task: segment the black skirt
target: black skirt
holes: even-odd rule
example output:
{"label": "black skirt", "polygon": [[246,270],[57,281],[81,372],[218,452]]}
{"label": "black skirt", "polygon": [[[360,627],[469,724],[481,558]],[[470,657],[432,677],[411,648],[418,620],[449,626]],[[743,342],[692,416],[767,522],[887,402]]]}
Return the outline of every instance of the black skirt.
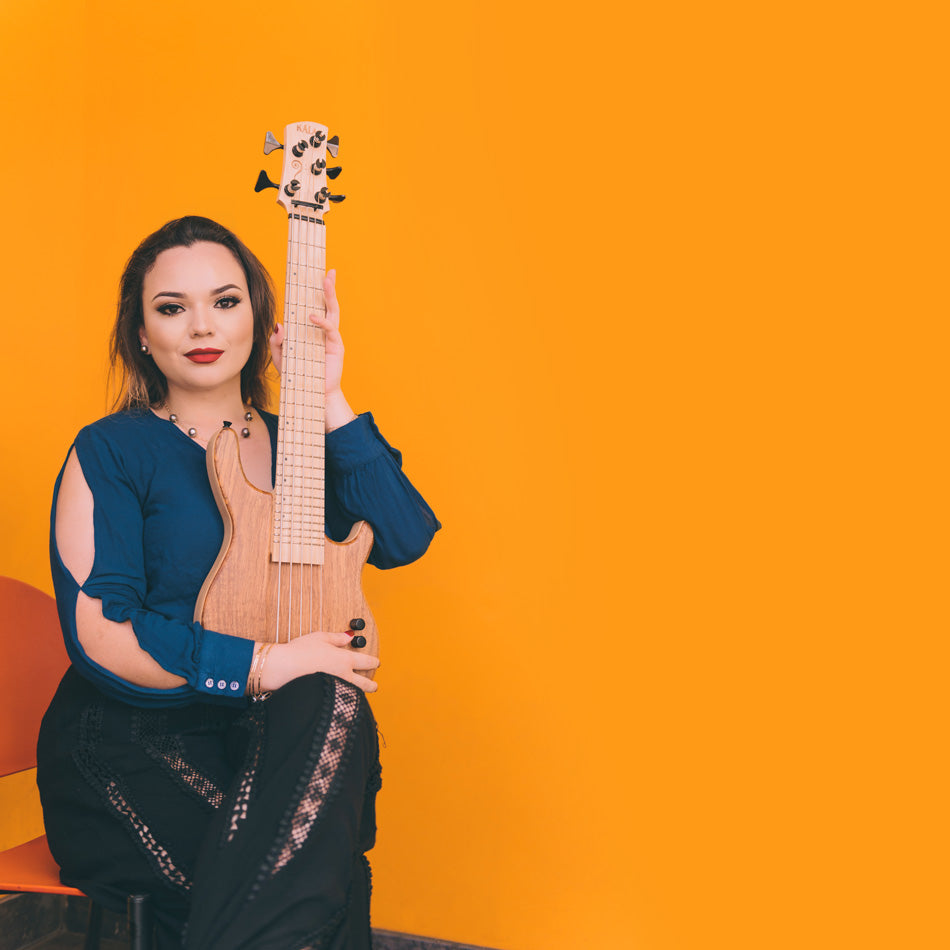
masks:
{"label": "black skirt", "polygon": [[156,917],[158,947],[194,950],[365,950],[371,947],[369,916],[370,874],[365,854],[375,842],[375,797],[381,783],[376,725],[363,691],[325,673],[302,677],[243,710],[203,703],[161,710],[139,709],[105,696],[71,668],[66,674],[43,720],[38,749],[38,780],[50,849],[60,866],[63,883],[77,887],[107,907],[122,911],[129,893],[149,893]]}

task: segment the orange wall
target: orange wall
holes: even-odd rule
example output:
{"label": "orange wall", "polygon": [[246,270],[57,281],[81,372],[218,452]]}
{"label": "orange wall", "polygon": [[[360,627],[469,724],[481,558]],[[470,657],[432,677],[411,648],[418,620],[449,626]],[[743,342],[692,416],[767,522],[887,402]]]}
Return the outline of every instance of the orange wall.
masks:
{"label": "orange wall", "polygon": [[[111,0],[5,0],[0,7],[3,227],[2,468],[0,570],[47,589],[46,522],[50,486],[75,429],[104,412],[105,345],[120,267],[137,240],[171,216],[202,212],[233,226],[280,275],[285,224],[271,196],[250,191],[260,166],[279,175],[279,161],[260,155],[264,132],[298,119],[323,121],[341,135],[346,203],[330,214],[331,259],[340,270],[351,402],[373,411],[447,526],[424,561],[367,583],[384,633],[382,687],[374,703],[386,740],[374,921],[379,926],[515,950],[939,946],[930,911],[936,886],[913,843],[933,838],[937,781],[929,763],[943,682],[931,643],[947,627],[937,594],[945,568],[945,344],[934,325],[945,318],[945,205],[936,102],[944,58],[925,7],[670,3],[350,2],[261,6],[258,0],[140,3]],[[25,823],[7,810],[5,835]]]}

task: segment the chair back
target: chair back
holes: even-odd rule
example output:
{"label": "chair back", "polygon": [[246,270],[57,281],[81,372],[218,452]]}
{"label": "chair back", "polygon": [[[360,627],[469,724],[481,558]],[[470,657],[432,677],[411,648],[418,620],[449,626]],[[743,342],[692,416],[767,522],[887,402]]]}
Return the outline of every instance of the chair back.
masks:
{"label": "chair back", "polygon": [[42,717],[69,662],[63,642],[55,601],[47,594],[21,581],[0,576],[0,775],[6,775],[36,766],[36,742]]}

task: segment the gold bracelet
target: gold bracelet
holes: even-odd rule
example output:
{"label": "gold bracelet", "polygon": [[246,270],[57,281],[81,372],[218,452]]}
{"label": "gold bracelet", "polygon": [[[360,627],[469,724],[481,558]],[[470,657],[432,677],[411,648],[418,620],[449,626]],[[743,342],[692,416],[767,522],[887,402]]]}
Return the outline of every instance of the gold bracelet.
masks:
{"label": "gold bracelet", "polygon": [[255,694],[259,696],[264,692],[262,685],[263,673],[266,660],[273,644],[269,642],[262,645],[260,652],[260,658],[257,667],[256,687]]}
{"label": "gold bracelet", "polygon": [[253,697],[259,695],[260,689],[259,675],[258,674],[261,666],[264,649],[268,644],[260,643],[255,649],[247,680],[247,694]]}

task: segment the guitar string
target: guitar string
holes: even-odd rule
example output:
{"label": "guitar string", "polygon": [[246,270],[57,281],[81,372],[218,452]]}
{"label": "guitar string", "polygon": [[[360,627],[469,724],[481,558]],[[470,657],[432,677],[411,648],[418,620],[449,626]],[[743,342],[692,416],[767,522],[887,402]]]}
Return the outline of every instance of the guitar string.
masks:
{"label": "guitar string", "polygon": [[[281,631],[283,563],[288,563],[288,588],[286,610],[286,636],[292,638],[295,597],[298,605],[298,636],[313,629],[313,599],[315,568],[314,548],[322,546],[314,531],[322,533],[325,526],[303,517],[304,509],[311,515],[315,508],[324,512],[325,480],[320,484],[321,461],[325,457],[321,412],[326,413],[318,398],[325,383],[325,342],[321,328],[310,327],[307,317],[311,310],[319,310],[315,295],[323,290],[316,287],[315,274],[325,270],[325,261],[321,257],[325,244],[314,239],[315,235],[323,236],[322,226],[291,217],[285,297],[289,302],[286,331],[287,351],[283,369],[284,426],[282,430],[281,480],[278,510],[275,520],[278,537],[278,582],[276,639],[280,641]],[[309,454],[298,451],[298,436],[313,447]],[[303,627],[304,599],[309,605],[309,629]],[[288,474],[287,458],[296,459],[302,454],[302,465],[291,464]],[[305,338],[311,328],[316,345],[309,345]],[[307,388],[307,381],[312,375],[318,386]],[[305,535],[307,520],[311,521],[310,538]],[[304,583],[304,564],[310,568],[307,573],[308,585]],[[302,281],[305,297],[301,299],[301,266],[304,270]],[[304,387],[299,401],[296,392],[300,385]],[[320,492],[320,497],[308,500],[308,495]],[[302,319],[300,313],[301,302],[306,304]],[[304,596],[303,587],[309,588],[309,597]]]}
{"label": "guitar string", "polygon": [[[313,538],[305,536],[304,530],[311,518],[304,518],[304,509],[309,510],[313,488],[307,477],[306,463],[312,450],[313,427],[310,415],[310,381],[313,369],[311,365],[316,335],[319,331],[310,324],[309,316],[313,306],[313,276],[310,271],[310,217],[303,220],[303,264],[306,305],[301,316],[301,324],[307,336],[306,367],[301,390],[303,402],[301,409],[305,446],[301,444],[300,461],[300,485],[298,489],[300,518],[298,534],[301,554],[300,563],[300,582],[303,587],[305,581],[309,581],[307,602],[309,609],[309,619],[313,619]],[[304,604],[301,598],[297,630],[298,636],[304,632]],[[303,555],[305,547],[308,553],[305,563]],[[312,623],[306,632],[313,630]]]}
{"label": "guitar string", "polygon": [[[283,549],[283,525],[285,500],[284,491],[284,463],[286,456],[286,415],[282,412],[279,416],[279,425],[278,448],[279,454],[277,472],[279,484],[275,485],[275,499],[276,507],[274,528],[278,537],[272,539],[272,550],[276,539],[278,565],[277,572],[277,608],[275,614],[274,642],[280,642],[280,622],[282,603]],[[293,227],[293,216],[288,214],[288,250],[285,277],[285,289],[284,350],[281,371],[281,403],[286,398],[286,380],[290,372],[289,367],[290,362],[289,317],[291,304],[290,289],[291,265],[291,247]]]}
{"label": "guitar string", "polygon": [[[306,403],[310,452],[305,455],[304,476],[310,487],[304,502],[308,506],[309,544],[312,556],[308,559],[310,588],[308,630],[315,629],[313,611],[315,582],[322,577],[322,566],[318,571],[315,563],[314,550],[324,545],[322,536],[325,529],[322,518],[314,518],[315,512],[325,513],[325,479],[321,485],[318,476],[321,469],[318,459],[322,456],[325,462],[323,420],[320,409],[325,410],[325,365],[325,335],[322,328],[310,327],[308,322],[308,331],[313,337],[312,358],[308,351],[308,378],[314,382],[303,392]],[[316,239],[323,236],[323,227],[313,219],[307,219],[307,266],[308,312],[320,310],[318,300],[323,296],[322,283],[325,261],[321,255],[322,242]],[[320,613],[316,624],[321,630],[325,628],[322,590],[320,596]],[[322,309],[325,314],[325,298]]]}
{"label": "guitar string", "polygon": [[[310,434],[307,381],[310,376],[310,356],[312,344],[313,329],[308,321],[312,303],[312,290],[310,268],[309,237],[309,218],[302,218],[301,225],[304,239],[302,248],[305,304],[300,322],[308,341],[305,353],[306,366],[301,381],[303,423],[302,428],[305,441]],[[298,528],[299,548],[301,554],[299,575],[302,588],[305,580],[304,535],[304,529],[307,519],[303,518],[304,507],[307,503],[307,482],[305,466],[309,445],[306,450],[302,442],[298,457],[301,464],[301,484],[298,489],[300,515]],[[297,627],[297,636],[303,633],[303,621],[304,605],[302,595],[299,599],[299,615]],[[313,589],[310,585],[308,600],[312,611]],[[312,547],[305,562],[312,562]]]}
{"label": "guitar string", "polygon": [[[311,297],[315,297],[316,279],[316,274],[312,272],[314,267],[313,260],[313,222],[308,219],[307,231],[308,237],[308,291]],[[313,615],[314,583],[316,574],[313,563],[314,559],[312,555],[309,559],[309,568],[308,575],[310,596],[309,603],[308,630],[314,631]],[[308,519],[312,535],[314,526],[312,517]],[[319,342],[320,332],[318,329],[315,335],[317,344]],[[315,301],[311,299],[308,303],[308,308],[315,305]],[[311,475],[310,481],[315,491],[315,482]],[[315,543],[312,536],[310,540],[311,546]],[[309,428],[315,429],[311,421]],[[308,459],[312,464],[312,455]],[[317,263],[320,257],[317,255]]]}
{"label": "guitar string", "polygon": [[[297,401],[302,372],[306,370],[305,361],[306,331],[300,316],[301,303],[300,290],[300,241],[301,219],[296,215],[294,219],[293,260],[293,300],[294,304],[291,321],[294,338],[293,382],[290,387],[291,409],[291,432],[292,438],[290,459],[289,514],[287,531],[289,551],[289,586],[290,592],[287,616],[287,641],[293,640],[294,606],[295,595],[299,602],[300,591],[297,587],[300,572],[294,570],[295,558],[295,530],[297,500],[297,464],[300,448],[298,441],[300,430],[299,408]],[[298,555],[302,565],[302,550]]]}
{"label": "guitar string", "polygon": [[298,413],[297,398],[305,342],[300,323],[300,217],[291,213],[291,234],[289,255],[291,264],[291,303],[287,323],[287,331],[291,340],[289,366],[291,371],[288,379],[285,421],[287,449],[284,453],[283,516],[281,528],[281,545],[286,538],[288,574],[287,581],[287,641],[293,640],[294,598],[300,593],[295,586],[298,572],[294,570],[294,526],[295,518],[298,444]]}
{"label": "guitar string", "polygon": [[[311,355],[316,346],[319,330],[310,324],[309,315],[314,306],[314,283],[312,271],[312,255],[311,222],[308,216],[305,224],[306,280],[307,303],[305,316],[307,320],[307,332],[310,339],[307,355],[307,380],[312,377]],[[303,462],[302,469],[303,488],[301,502],[301,514],[305,505],[312,506],[312,493],[314,489],[312,482],[308,477],[307,466],[313,446],[310,440],[313,436],[313,428],[310,410],[310,387],[305,383],[303,394],[305,406],[306,429],[309,438],[307,451],[301,453]],[[301,536],[301,550],[304,543],[308,544],[309,554],[307,561],[307,568],[301,567],[301,576],[302,582],[306,569],[309,594],[308,600],[309,614],[307,620],[309,632],[313,630],[312,620],[314,591],[313,584],[313,557],[312,518],[301,518],[300,532]],[[304,528],[308,523],[311,537],[304,539]],[[303,604],[301,604],[300,630],[304,627]]]}
{"label": "guitar string", "polygon": [[[293,591],[288,609],[288,638],[312,631],[316,550],[321,547],[323,524],[314,524],[313,510],[322,507],[321,487],[315,475],[319,468],[316,462],[322,448],[319,427],[319,385],[324,375],[321,368],[324,331],[309,324],[309,312],[320,309],[316,304],[317,289],[314,271],[319,269],[318,242],[313,241],[314,224],[305,217],[295,223],[294,257],[295,344],[294,349],[294,384],[290,387],[293,425],[293,464],[290,477],[291,507],[285,533],[289,539],[291,571],[290,584]],[[304,610],[308,612],[309,626],[304,626]],[[294,614],[298,624],[294,630]]]}

